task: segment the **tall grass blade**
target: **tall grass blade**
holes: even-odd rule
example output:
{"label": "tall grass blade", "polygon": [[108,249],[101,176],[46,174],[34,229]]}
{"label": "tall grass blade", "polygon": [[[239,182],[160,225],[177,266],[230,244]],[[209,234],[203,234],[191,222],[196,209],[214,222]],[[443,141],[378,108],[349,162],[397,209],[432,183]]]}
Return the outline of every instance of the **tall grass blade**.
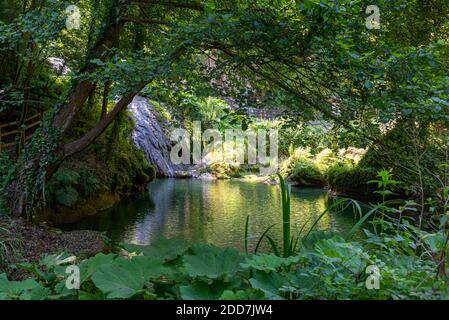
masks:
{"label": "tall grass blade", "polygon": [[275,241],[269,236],[268,235],[266,236],[272,248],[275,255],[277,256],[281,256],[278,248]]}
{"label": "tall grass blade", "polygon": [[244,244],[245,249],[245,253],[248,254],[248,235],[249,223],[250,215],[248,215],[246,219],[245,227]]}
{"label": "tall grass blade", "polygon": [[284,257],[288,257],[290,249],[290,214],[291,216],[290,209],[290,197],[289,193],[288,188],[282,175],[278,173],[278,175],[280,182],[281,192],[282,208],[283,230],[283,253]]}
{"label": "tall grass blade", "polygon": [[259,239],[256,245],[255,249],[254,254],[257,254],[259,247],[262,241],[266,235],[276,224],[272,224],[274,225],[269,226],[264,232]]}

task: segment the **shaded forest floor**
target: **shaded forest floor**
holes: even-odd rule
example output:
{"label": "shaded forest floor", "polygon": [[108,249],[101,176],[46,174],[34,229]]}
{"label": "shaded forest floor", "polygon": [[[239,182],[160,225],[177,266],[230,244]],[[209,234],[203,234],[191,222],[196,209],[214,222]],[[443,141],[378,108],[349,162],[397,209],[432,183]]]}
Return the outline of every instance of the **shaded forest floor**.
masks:
{"label": "shaded forest floor", "polygon": [[[44,224],[36,225],[21,219],[13,220],[9,218],[0,217],[0,228],[8,226],[7,231],[3,231],[0,235],[1,240],[8,245],[9,251],[3,252],[1,259],[5,263],[31,263],[39,261],[43,257],[50,254],[57,254],[63,251],[70,253],[78,257],[89,257],[104,250],[106,246],[105,240],[100,232],[87,230],[79,230],[64,232],[58,229],[48,227]],[[21,270],[10,269],[8,273],[15,279],[22,279],[28,275]]]}

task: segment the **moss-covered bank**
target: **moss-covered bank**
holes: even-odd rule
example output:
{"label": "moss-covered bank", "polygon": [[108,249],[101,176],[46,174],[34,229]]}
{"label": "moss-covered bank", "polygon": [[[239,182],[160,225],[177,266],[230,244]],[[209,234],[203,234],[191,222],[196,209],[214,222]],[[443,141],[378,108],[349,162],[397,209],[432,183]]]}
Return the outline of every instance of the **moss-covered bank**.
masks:
{"label": "moss-covered bank", "polygon": [[[142,152],[132,144],[131,135],[134,124],[126,112],[123,112],[115,122],[92,144],[80,153],[66,160],[44,187],[44,202],[40,209],[36,210],[35,221],[46,221],[51,224],[73,223],[77,220],[113,206],[122,198],[131,194],[143,191],[156,175],[154,167],[149,164]],[[91,114],[80,117],[68,136],[68,140],[77,139],[87,127],[91,127],[98,120]]]}

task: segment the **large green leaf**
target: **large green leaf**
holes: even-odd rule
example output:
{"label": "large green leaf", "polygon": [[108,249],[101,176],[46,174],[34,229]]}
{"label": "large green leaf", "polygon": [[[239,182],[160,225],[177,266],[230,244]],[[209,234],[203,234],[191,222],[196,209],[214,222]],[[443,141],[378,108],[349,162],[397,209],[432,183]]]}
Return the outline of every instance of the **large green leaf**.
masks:
{"label": "large green leaf", "polygon": [[212,279],[225,278],[236,273],[237,272],[242,269],[240,265],[244,260],[242,255],[235,249],[223,249],[210,245],[194,245],[192,249],[193,254],[184,256],[184,262],[186,270],[189,276],[194,277],[206,277]]}
{"label": "large green leaf", "polygon": [[101,266],[111,264],[115,258],[116,256],[112,254],[104,255],[106,254],[100,253],[95,256],[81,262],[79,266],[80,270],[80,284],[84,283],[87,280],[91,277],[93,273],[97,271]]}
{"label": "large green leaf", "polygon": [[158,239],[150,245],[144,246],[145,245],[126,244],[122,244],[123,248],[129,252],[141,253],[145,256],[157,258],[160,258],[161,260],[170,261],[175,259],[181,255],[187,250],[188,246],[185,242],[179,239]]}
{"label": "large green leaf", "polygon": [[6,274],[2,273],[4,274],[0,274],[0,300],[14,300],[18,299],[25,300],[34,300],[44,298],[48,295],[48,291],[47,291],[37,282],[33,279],[29,279],[22,281],[8,281]]}
{"label": "large green leaf", "polygon": [[180,287],[180,291],[182,299],[187,300],[216,300],[221,297],[226,290],[230,290],[236,288],[237,284],[232,282],[216,281],[211,283],[207,283],[203,281],[196,281],[191,284]]}
{"label": "large green leaf", "polygon": [[329,263],[334,264],[332,263],[342,264],[353,273],[359,273],[363,271],[367,261],[368,261],[369,257],[362,249],[358,243],[347,242],[342,238],[338,236],[334,236],[333,238],[319,241],[315,246],[317,252],[321,258]]}
{"label": "large green leaf", "polygon": [[251,286],[256,289],[259,289],[265,293],[268,299],[273,300],[279,300],[284,299],[280,294],[280,288],[289,282],[287,278],[276,273],[272,273],[268,274],[263,272],[257,272],[253,278],[249,279]]}
{"label": "large green leaf", "polygon": [[108,299],[123,298],[121,299],[129,298],[142,291],[150,279],[158,278],[164,275],[170,274],[171,270],[163,266],[160,260],[149,257],[138,256],[131,259],[119,258],[114,261],[114,263],[108,265],[104,265],[96,272],[92,276],[92,280],[98,289],[105,293]]}

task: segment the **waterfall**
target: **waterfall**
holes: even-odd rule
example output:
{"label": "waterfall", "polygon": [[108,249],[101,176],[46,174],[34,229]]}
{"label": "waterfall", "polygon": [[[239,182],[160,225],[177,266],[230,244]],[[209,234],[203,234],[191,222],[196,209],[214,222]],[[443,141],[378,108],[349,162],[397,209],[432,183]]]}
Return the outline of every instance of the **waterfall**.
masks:
{"label": "waterfall", "polygon": [[137,95],[128,106],[128,108],[135,123],[135,127],[132,134],[132,140],[135,145],[144,152],[146,158],[156,169],[159,175],[170,177],[184,177],[189,175],[189,168],[185,165],[176,165],[171,162],[170,157],[170,151],[172,146],[171,142],[164,132],[155,115],[155,111],[148,101],[148,99]]}

